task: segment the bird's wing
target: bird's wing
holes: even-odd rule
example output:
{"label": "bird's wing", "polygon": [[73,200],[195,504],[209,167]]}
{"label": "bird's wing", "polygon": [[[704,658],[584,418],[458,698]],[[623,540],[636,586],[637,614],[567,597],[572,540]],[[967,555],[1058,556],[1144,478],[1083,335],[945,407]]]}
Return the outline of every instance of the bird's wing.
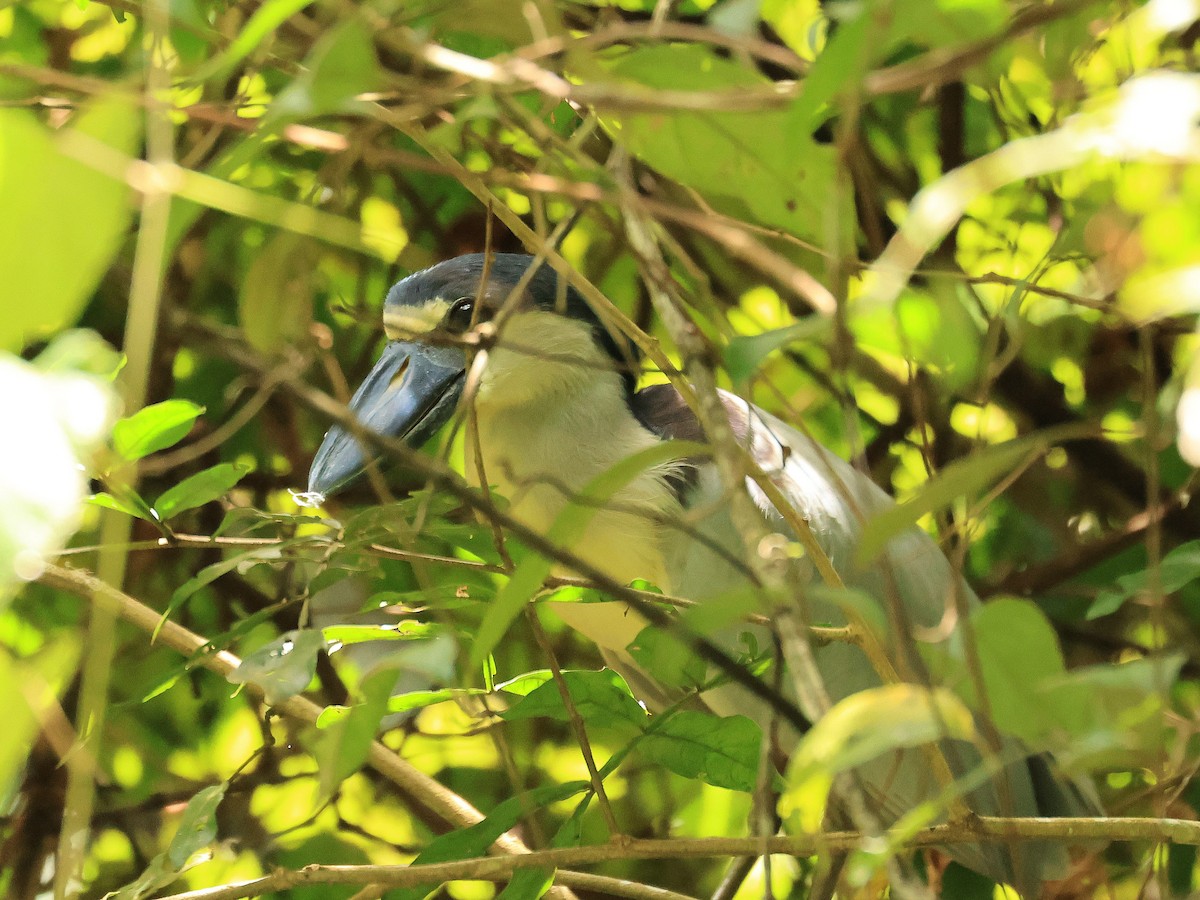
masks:
{"label": "bird's wing", "polygon": [[[856,589],[879,606],[892,630],[908,636],[891,644],[892,653],[908,652],[907,669],[917,681],[928,682],[910,636],[918,629],[935,630],[946,621],[952,625],[956,599],[973,608],[980,601],[929,535],[914,526],[891,540],[880,558],[864,568],[856,563],[855,552],[865,521],[894,505],[894,501],[870,479],[805,434],[731,393],[721,394],[735,436],[805,522],[848,588]],[[856,770],[865,795],[876,805],[873,811],[886,823],[941,793],[923,753],[914,749],[881,758]],[[971,867],[1012,883],[1031,884],[1061,872],[1067,861],[1061,847],[1030,845],[1014,860],[1003,847],[960,845],[952,854]],[[968,805],[981,814],[1036,815],[1044,811],[1024,752],[1015,740],[1005,740],[1005,787],[987,784],[968,793]],[[683,573],[675,591],[694,600],[716,599],[745,585],[722,560],[716,559],[700,543],[685,537],[673,540],[671,571]],[[716,543],[740,548],[741,539],[729,513],[724,491],[714,467],[697,464],[684,501],[695,525]],[[664,438],[704,440],[695,416],[672,385],[657,385],[635,394],[634,410],[644,424]],[[834,642],[816,650],[817,665],[833,702],[882,683],[878,674],[858,646]],[[762,705],[735,684],[704,695],[714,712],[751,714]],[[944,740],[940,745],[957,777],[979,773],[983,762],[976,748],[964,742]],[[769,524],[787,537],[796,537],[780,513],[751,479],[746,486]],[[838,603],[818,600],[809,604],[814,624],[844,624],[847,618]],[[718,638],[735,649],[733,641],[746,627],[735,625]],[[810,581],[818,582],[810,565]]]}

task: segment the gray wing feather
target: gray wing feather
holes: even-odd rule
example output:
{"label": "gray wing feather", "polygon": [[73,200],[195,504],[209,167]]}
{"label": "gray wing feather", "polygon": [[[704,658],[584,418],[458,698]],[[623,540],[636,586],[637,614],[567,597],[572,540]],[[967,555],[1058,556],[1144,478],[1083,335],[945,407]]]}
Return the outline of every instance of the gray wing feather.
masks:
{"label": "gray wing feather", "polygon": [[[865,569],[855,568],[854,553],[864,522],[895,502],[866,476],[801,432],[734,395],[722,392],[734,433],[808,524],[821,547],[848,587],[860,590],[885,607],[892,604],[891,620],[905,623],[907,629],[935,629],[954,605],[956,591],[970,608],[980,602],[929,535],[914,526],[891,540],[880,562]],[[967,793],[967,801],[976,813],[992,815],[1095,814],[1096,809],[1080,792],[1051,778],[1047,760],[1028,754],[1014,739],[1006,739],[1000,754],[1005,762],[1000,776]],[[902,751],[859,768],[856,774],[877,815],[887,824],[941,792],[921,751]],[[1027,890],[1045,880],[1064,876],[1069,860],[1061,845],[1027,844],[1013,851],[997,845],[959,845],[949,851],[967,866]],[[697,601],[738,589],[738,577],[723,574],[723,567],[692,540],[675,539],[670,571],[686,573],[674,590]],[[635,412],[647,427],[666,438],[704,439],[698,423],[674,387],[662,385],[639,392]],[[876,672],[859,648],[843,643],[817,649],[817,664],[833,701],[881,683]],[[741,541],[721,499],[724,493],[711,466],[698,466],[687,498],[701,528],[728,547]],[[721,714],[749,713],[761,705],[740,688],[730,685],[704,695],[709,706]],[[957,777],[977,775],[984,763],[976,747],[965,742],[946,740],[940,745]],[[786,535],[791,533],[783,518],[752,481],[747,486],[770,525]],[[836,604],[816,602],[813,615],[823,623],[845,623],[844,613]],[[717,637],[732,647],[743,627]],[[712,502],[712,512],[704,516],[705,502]]]}

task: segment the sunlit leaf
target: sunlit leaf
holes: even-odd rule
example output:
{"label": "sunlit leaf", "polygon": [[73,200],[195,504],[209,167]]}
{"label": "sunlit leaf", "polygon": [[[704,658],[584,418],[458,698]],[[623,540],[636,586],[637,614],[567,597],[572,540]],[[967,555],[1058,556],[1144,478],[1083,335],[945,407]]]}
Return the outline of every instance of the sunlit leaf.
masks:
{"label": "sunlit leaf", "polygon": [[[487,691],[476,688],[443,688],[445,689],[411,691],[389,697],[386,706],[386,713],[391,714],[409,712],[444,702],[452,701],[460,698],[486,695]],[[323,709],[316,723],[318,728],[326,728],[343,719],[349,714],[352,707],[331,704]]]}
{"label": "sunlit leaf", "polygon": [[638,752],[646,759],[662,765],[685,778],[699,779],[714,786],[751,793],[758,783],[761,754],[762,731],[758,724],[743,716],[720,717],[695,710],[681,710],[673,714],[638,743]]}
{"label": "sunlit leaf", "polygon": [[189,433],[197,417],[204,412],[204,408],[185,400],[172,399],[151,405],[117,422],[113,429],[113,443],[115,451],[127,460],[133,461],[176,444]]}
{"label": "sunlit leaf", "polygon": [[25,344],[75,323],[87,299],[123,240],[131,212],[126,184],[86,164],[79,155],[84,147],[131,154],[137,145],[141,116],[136,107],[112,93],[111,98],[84,108],[58,135],[47,128],[28,109],[0,108],[0,247],[0,271],[4,271],[5,306],[0,322],[0,350],[19,351]]}
{"label": "sunlit leaf", "polygon": [[931,690],[913,684],[890,684],[856,693],[837,703],[804,737],[793,755],[787,771],[787,789],[780,799],[779,812],[794,833],[809,833],[818,830],[835,776],[891,750],[915,747],[947,737],[969,739],[975,734],[971,712],[950,692],[940,688]]}
{"label": "sunlit leaf", "polygon": [[121,512],[132,517],[143,519],[149,521],[154,521],[153,511],[145,501],[130,492],[121,498],[107,492],[99,492],[86,498],[86,502],[99,507]]}
{"label": "sunlit leaf", "polygon": [[[599,671],[568,671],[562,673],[573,705],[580,716],[592,726],[613,728],[633,726],[639,729],[645,726],[647,717],[645,711],[636,700],[619,674],[606,669]],[[552,679],[542,684],[502,714],[506,720],[515,721],[539,717],[568,721],[569,713],[564,703],[557,683]]]}
{"label": "sunlit leaf", "polygon": [[519,696],[526,696],[550,680],[553,676],[549,668],[521,674],[514,678],[494,685],[495,690],[513,694]]}
{"label": "sunlit leaf", "polygon": [[322,631],[327,642],[348,645],[378,641],[401,641],[425,639],[439,632],[438,625],[414,620],[404,620],[393,624],[379,625],[339,625],[323,627]]}
{"label": "sunlit leaf", "polygon": [[191,476],[164,492],[155,503],[154,508],[160,519],[167,520],[181,512],[197,507],[222,497],[250,471],[250,466],[238,463],[222,463]]}
{"label": "sunlit leaf", "polygon": [[972,302],[949,281],[932,281],[928,291],[909,291],[901,295],[893,308],[894,321],[889,324],[895,329],[904,357],[921,359],[928,370],[937,374],[952,389],[960,389],[971,383],[977,376],[982,340],[978,326],[963,303]]}

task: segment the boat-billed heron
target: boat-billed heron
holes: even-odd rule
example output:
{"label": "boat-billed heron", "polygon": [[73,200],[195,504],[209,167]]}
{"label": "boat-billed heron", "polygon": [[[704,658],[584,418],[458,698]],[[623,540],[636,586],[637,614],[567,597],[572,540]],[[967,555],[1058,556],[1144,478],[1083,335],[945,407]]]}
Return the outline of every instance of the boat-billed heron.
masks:
{"label": "boat-billed heron", "polygon": [[[550,269],[521,254],[463,255],[407,277],[388,293],[382,314],[389,343],[350,403],[363,428],[419,446],[450,419],[464,393],[469,361],[463,334],[499,314],[472,397],[480,460],[470,459],[464,469],[477,483],[479,472],[508,502],[511,517],[543,533],[574,494],[627,457],[669,439],[705,440],[697,419],[673,385],[657,384],[638,391],[628,357],[581,296]],[[732,394],[721,396],[734,433],[806,522],[845,583],[885,603],[897,601],[910,628],[936,631],[956,593],[970,605],[979,602],[930,537],[915,527],[892,540],[881,560],[864,570],[854,567],[854,551],[863,521],[894,502],[867,477],[797,430]],[[623,584],[642,578],[691,601],[717,600],[747,586],[746,552],[714,463],[700,458],[645,469],[595,512],[571,552]],[[1014,740],[1005,740],[1001,776],[965,792],[966,803],[976,814],[1083,814],[1082,798],[1050,776],[1046,759],[1026,755]],[[877,821],[885,825],[943,791],[923,753],[910,749],[883,756],[856,769],[857,780]],[[561,619],[599,645],[610,664],[622,671],[653,708],[657,687],[626,651],[646,622],[621,602],[556,604]],[[1061,847],[1029,843],[1016,852],[1001,845],[956,845],[950,855],[993,879],[1027,887],[1064,874],[1066,859]],[[377,454],[341,426],[328,432],[311,467],[309,491],[326,496],[357,478]],[[818,667],[833,702],[881,682],[859,647],[833,642],[814,651]],[[765,708],[736,684],[706,693],[707,706],[720,715],[739,713],[768,719]],[[955,776],[966,778],[981,771],[982,757],[970,743],[942,741]],[[788,527],[760,490],[750,484],[750,493],[773,531],[788,535]],[[846,621],[836,604],[813,602],[819,623]]]}

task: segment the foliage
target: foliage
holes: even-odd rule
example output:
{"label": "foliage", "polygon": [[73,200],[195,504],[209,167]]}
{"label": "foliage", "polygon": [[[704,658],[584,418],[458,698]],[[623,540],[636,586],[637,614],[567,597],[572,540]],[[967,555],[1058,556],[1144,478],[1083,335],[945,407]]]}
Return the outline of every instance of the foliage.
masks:
{"label": "foliage", "polygon": [[[1200,717],[1200,513],[1189,502],[1200,451],[1200,367],[1193,319],[1200,308],[1200,9],[1196,1],[1018,3],[1014,0],[787,0],[370,2],[34,0],[0,8],[1,410],[0,679],[8,723],[0,745],[0,891],[38,897],[50,877],[64,894],[150,896],[285,874],[265,889],[286,896],[350,896],[369,882],[421,897],[443,879],[302,881],[303,865],[450,863],[518,847],[604,848],[595,872],[695,896],[712,893],[733,850],[665,865],[607,837],[766,837],[752,798],[776,791],[788,835],[802,842],[846,785],[840,773],[902,749],[960,744],[1052,754],[1059,776],[1095,785],[1110,813],[1142,818],[1109,847],[1101,839],[1076,852],[1069,896],[1187,896],[1196,886],[1196,821]],[[783,765],[757,722],[696,709],[697,692],[738,690],[673,632],[646,630],[629,651],[669,695],[655,712],[542,604],[610,601],[596,585],[558,578],[564,568],[468,508],[448,471],[462,469],[463,429],[448,429],[424,455],[317,511],[298,503],[312,452],[380,347],[382,297],[400,276],[461,252],[539,250],[586,291],[592,283],[657,370],[708,374],[857,463],[901,503],[868,522],[857,562],[866,565],[913,522],[931,532],[987,603],[946,612],[945,633],[900,635],[882,607],[855,589],[813,589],[812,602],[845,614],[857,639],[927,671],[935,684],[889,683],[838,702]],[[856,839],[841,891],[920,897],[922,879],[946,896],[993,896],[990,881],[909,845],[922,827],[947,819],[986,773],[978,766],[907,816],[889,839]],[[607,498],[645,469],[698,452],[683,442],[663,444],[605,474],[546,531],[551,544],[568,547]],[[538,897],[575,866],[529,868],[447,876],[452,898]],[[683,608],[678,619],[705,635],[738,635],[768,609],[740,595],[717,608]],[[806,896],[823,843],[769,867],[775,895]],[[774,647],[734,641],[740,667],[777,685]],[[95,571],[127,596],[115,605],[77,584],[64,564]],[[740,896],[761,896],[767,874],[760,862]],[[673,599],[638,583],[638,596],[666,607]],[[815,620],[817,641],[847,638]],[[171,622],[202,636],[188,650]]]}

